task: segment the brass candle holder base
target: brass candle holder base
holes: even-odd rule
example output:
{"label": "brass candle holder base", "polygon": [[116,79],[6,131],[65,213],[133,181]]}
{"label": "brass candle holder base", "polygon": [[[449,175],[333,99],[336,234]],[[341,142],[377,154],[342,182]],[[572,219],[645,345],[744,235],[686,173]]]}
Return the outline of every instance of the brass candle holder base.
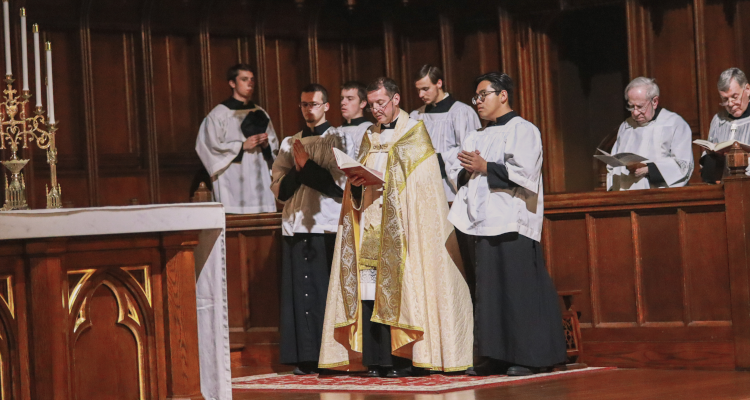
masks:
{"label": "brass candle holder base", "polygon": [[6,175],[5,179],[5,202],[0,211],[21,210],[25,210],[29,208],[25,196],[25,182],[21,171],[28,162],[29,160],[12,159],[7,161],[2,161],[2,163],[11,173],[11,180],[9,184],[8,180]]}

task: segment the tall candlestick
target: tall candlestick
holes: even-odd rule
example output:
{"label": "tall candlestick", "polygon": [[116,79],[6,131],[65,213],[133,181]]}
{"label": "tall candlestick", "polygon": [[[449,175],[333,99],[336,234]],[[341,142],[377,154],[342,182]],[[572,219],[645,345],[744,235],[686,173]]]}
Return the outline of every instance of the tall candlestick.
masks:
{"label": "tall candlestick", "polygon": [[12,75],[11,62],[10,39],[10,34],[9,11],[9,5],[8,0],[3,0],[4,33],[5,47],[5,55],[6,71],[6,75]]}
{"label": "tall candlestick", "polygon": [[46,50],[47,74],[47,83],[48,105],[48,113],[49,125],[53,125],[55,122],[54,106],[53,83],[52,63],[52,59],[51,42],[47,41],[45,46]]}
{"label": "tall candlestick", "polygon": [[36,107],[42,107],[42,91],[40,59],[40,47],[39,28],[38,24],[33,24],[34,46],[34,53],[35,75],[35,83],[36,89],[35,93],[36,99]]}
{"label": "tall candlestick", "polygon": [[21,22],[21,30],[22,52],[22,63],[23,85],[23,91],[29,91],[28,66],[27,41],[26,16],[25,8],[20,8]]}

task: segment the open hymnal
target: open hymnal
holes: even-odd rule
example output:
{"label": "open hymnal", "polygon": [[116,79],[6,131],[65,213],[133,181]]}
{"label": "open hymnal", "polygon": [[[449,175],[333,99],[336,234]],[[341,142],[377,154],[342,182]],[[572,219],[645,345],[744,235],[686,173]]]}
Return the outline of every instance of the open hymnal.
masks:
{"label": "open hymnal", "polygon": [[353,174],[365,179],[364,186],[375,185],[379,185],[384,183],[383,177],[381,173],[365,166],[355,160],[340,150],[334,147],[333,150],[338,168],[350,175]]}
{"label": "open hymnal", "polygon": [[594,157],[605,163],[610,166],[615,167],[625,167],[636,164],[641,163],[648,162],[648,159],[636,154],[630,153],[621,153],[613,155],[606,152],[600,149],[596,149],[603,154],[601,155],[594,155]]}
{"label": "open hymnal", "polygon": [[712,143],[708,141],[698,139],[700,140],[694,140],[693,143],[706,149],[710,151],[715,152],[721,154],[727,153],[736,141],[745,151],[750,152],[750,145],[734,140],[727,141],[719,143]]}

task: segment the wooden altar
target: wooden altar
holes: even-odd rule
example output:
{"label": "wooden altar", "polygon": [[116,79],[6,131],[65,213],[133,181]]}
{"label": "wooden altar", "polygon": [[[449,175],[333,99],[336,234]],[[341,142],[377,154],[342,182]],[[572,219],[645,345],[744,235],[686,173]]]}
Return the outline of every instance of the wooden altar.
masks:
{"label": "wooden altar", "polygon": [[[581,325],[584,353],[581,361],[593,366],[713,369],[750,369],[750,178],[740,175],[726,179],[724,185],[699,185],[682,188],[625,192],[594,192],[545,196],[545,223],[542,240],[547,266],[559,291],[581,290],[572,303],[581,313]],[[252,367],[250,371],[262,373],[283,369],[278,363],[278,317],[280,254],[280,214],[275,213],[247,216],[227,216],[227,248],[230,327],[235,364]]]}
{"label": "wooden altar", "polygon": [[[223,228],[223,222],[197,221],[196,214],[207,211],[191,209],[168,214],[157,206],[135,215],[127,207],[110,210],[117,218],[110,223],[100,215],[86,216],[96,210],[62,210],[0,214],[3,230],[0,237],[0,399],[142,399],[202,399],[196,302],[196,262],[194,252],[201,230]],[[168,224],[153,219],[155,213],[178,221]],[[212,205],[219,217],[224,216],[221,206]],[[64,218],[69,218],[68,235],[60,234],[67,229]],[[73,213],[53,218],[52,213]]]}

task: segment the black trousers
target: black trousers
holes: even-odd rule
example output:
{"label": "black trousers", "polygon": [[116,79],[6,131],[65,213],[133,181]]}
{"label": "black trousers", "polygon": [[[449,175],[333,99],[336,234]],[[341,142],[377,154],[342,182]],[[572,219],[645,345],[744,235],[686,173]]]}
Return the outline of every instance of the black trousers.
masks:
{"label": "black trousers", "polygon": [[541,245],[537,242],[515,232],[496,236],[476,236],[474,244],[476,275],[475,330],[477,355],[528,367],[546,367],[565,361],[566,349],[561,313],[554,285],[545,267]]}
{"label": "black trousers", "polygon": [[374,305],[374,301],[363,300],[361,303],[362,307],[363,343],[363,365],[368,366],[376,366],[391,367],[399,369],[411,366],[411,360],[404,358],[392,355],[390,326],[371,321]]}
{"label": "black trousers", "polygon": [[280,362],[284,364],[297,364],[307,362],[318,362],[322,337],[323,324],[330,272],[336,234],[296,234],[292,236],[283,236],[282,241],[281,291],[280,307]]}

